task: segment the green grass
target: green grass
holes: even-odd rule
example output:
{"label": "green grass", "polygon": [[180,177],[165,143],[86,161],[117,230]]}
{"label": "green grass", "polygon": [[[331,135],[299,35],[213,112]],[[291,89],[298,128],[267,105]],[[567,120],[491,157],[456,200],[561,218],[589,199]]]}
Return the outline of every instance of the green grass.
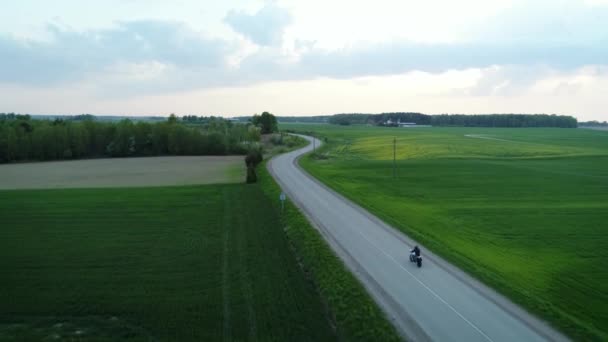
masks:
{"label": "green grass", "polygon": [[[413,129],[398,129],[367,127],[341,127],[325,125],[286,125],[281,128],[311,131],[328,138],[328,143],[317,154],[303,159],[301,163],[314,176],[440,254],[526,307],[547,319],[573,338],[585,340],[608,340],[608,330],[608,209],[608,132],[568,129],[419,128]],[[397,180],[392,177],[392,141],[397,138]]]}
{"label": "green grass", "polygon": [[232,185],[123,189],[91,189],[0,192],[0,341],[35,341],[52,339],[99,341],[129,340],[136,341],[287,340],[335,340],[336,336],[317,290],[300,267],[283,230],[278,212],[259,185]]}

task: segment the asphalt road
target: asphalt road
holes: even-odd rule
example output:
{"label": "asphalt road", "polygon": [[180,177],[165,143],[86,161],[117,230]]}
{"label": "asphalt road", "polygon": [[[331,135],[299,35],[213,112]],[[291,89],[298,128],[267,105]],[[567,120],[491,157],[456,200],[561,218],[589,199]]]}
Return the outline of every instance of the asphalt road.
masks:
{"label": "asphalt road", "polygon": [[288,196],[304,213],[319,230],[334,250],[361,281],[405,338],[416,341],[566,341],[565,337],[495,292],[470,277],[437,256],[429,252],[422,245],[423,265],[419,268],[408,260],[408,253],[415,242],[314,179],[297,166],[297,158],[312,149],[312,144],[302,149],[275,157],[267,166]]}

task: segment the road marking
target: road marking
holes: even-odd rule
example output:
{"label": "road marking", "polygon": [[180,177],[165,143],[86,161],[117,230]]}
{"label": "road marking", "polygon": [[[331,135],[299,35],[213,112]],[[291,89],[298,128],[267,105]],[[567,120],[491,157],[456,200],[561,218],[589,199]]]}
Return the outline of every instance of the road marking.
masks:
{"label": "road marking", "polygon": [[[322,190],[332,199],[338,199],[338,204],[343,204],[352,209],[373,223],[375,228],[383,225],[378,223],[364,213],[357,211],[358,206],[341,197],[339,193],[333,191],[315,178],[301,169],[297,164],[297,158],[306,153],[312,150],[309,145],[306,147],[289,153],[274,159],[269,165],[269,169],[275,173],[274,176],[282,187],[287,188],[287,184],[292,183],[300,183],[306,185],[304,188],[313,195],[312,203],[316,203],[323,202],[322,206],[327,206],[328,202],[322,200],[324,194]],[[460,313],[451,305],[416,276],[405,268],[397,259],[378,247],[375,243],[362,232],[357,230],[356,233],[360,234],[364,239],[402,269],[434,296],[438,300],[446,306],[488,341],[495,342],[479,328]],[[499,308],[504,311],[547,340],[558,340],[569,341],[568,339],[556,332],[545,326],[535,327],[533,323],[535,322],[534,317],[528,317],[526,313],[511,312],[512,308],[506,308],[492,298],[481,292],[481,295]],[[301,196],[290,193],[288,195],[313,224],[319,225],[319,229],[324,238],[331,244],[330,239],[342,247],[330,246],[337,252],[336,248],[341,248],[354,259],[356,254],[352,254],[340,243],[332,229],[322,228],[323,224],[320,220],[313,219],[313,212],[309,210],[310,208],[306,203],[305,196]],[[472,285],[458,276],[456,276],[456,280],[466,285],[472,289],[476,289],[476,285]],[[489,140],[498,140],[512,142],[519,142],[516,141],[489,137]],[[352,271],[362,282],[366,282],[357,271]],[[287,170],[286,174],[279,176],[278,170],[282,168]],[[407,246],[410,244],[400,239],[398,239]],[[304,180],[312,180],[312,188],[309,182]],[[371,276],[363,267],[363,272]],[[384,288],[382,284],[378,282],[379,287]],[[381,307],[386,304],[378,303]],[[472,135],[470,138],[479,138]],[[354,260],[350,262],[359,263]],[[396,304],[402,305],[401,302]],[[305,211],[309,211],[308,215]],[[400,334],[404,334],[402,330]],[[385,307],[383,309],[389,310]]]}
{"label": "road marking", "polygon": [[501,141],[510,142],[515,142],[517,141],[503,139],[491,137],[492,136],[477,134],[464,134],[465,137],[482,139],[491,140]]}
{"label": "road marking", "polygon": [[[371,245],[395,263],[396,265],[407,273],[420,284],[436,298],[445,305],[458,316],[468,324],[481,335],[490,342],[495,342],[479,328],[465,317],[444,299],[423,282],[406,268],[392,256],[377,246],[362,232],[358,230],[354,230],[360,235]],[[314,187],[321,189],[320,194],[324,191],[327,192],[330,197],[335,198],[340,202],[342,202],[342,200],[324,189],[314,182],[310,182],[309,189],[316,188]],[[302,179],[307,179],[303,174],[300,178],[300,183],[302,183]],[[319,192],[313,190],[313,194],[318,195]],[[318,200],[322,200],[322,196],[316,196]],[[302,172],[296,168],[296,172]],[[323,201],[326,205],[327,205],[327,201]],[[368,221],[370,220],[366,217]],[[290,164],[294,163],[287,163]]]}
{"label": "road marking", "polygon": [[[406,268],[392,256],[384,251],[374,244],[365,234],[358,230],[355,231],[362,236],[368,243],[387,257],[396,264],[396,265],[407,273],[420,284],[436,298],[445,305],[452,311],[486,339],[491,342],[495,342],[478,327],[470,321],[459,312],[450,304]],[[324,189],[314,182],[310,182],[309,189],[316,187],[321,189],[321,193],[324,191],[328,193],[328,195],[337,199],[340,203],[342,200]],[[300,184],[302,179],[307,179],[303,174],[300,178]],[[320,201],[322,196],[317,196]],[[318,192],[313,191],[314,194],[318,194]],[[301,173],[301,171],[296,169],[296,171]],[[367,217],[365,218],[369,221]]]}
{"label": "road marking", "polygon": [[426,289],[434,296],[440,301],[444,304],[461,318],[490,342],[495,342],[479,328],[460,313],[451,305],[439,295],[435,292],[417,277],[408,270],[402,266],[402,264],[395,259],[395,258],[384,251],[377,246],[364,234],[358,230],[356,230],[365,240],[395,263],[400,268],[406,272]]}
{"label": "road marking", "polygon": [[[420,284],[436,298],[446,306],[488,341],[495,342],[479,328],[465,317],[444,299],[438,294],[407,269],[403,267],[401,263],[397,261],[394,257],[387,253],[370,240],[365,234],[358,230],[354,230],[360,235],[372,246],[383,254]],[[319,193],[323,193],[324,190],[330,197],[339,200],[337,201],[346,205],[339,197],[337,197],[330,192],[328,192],[320,186],[314,182],[310,181],[302,174],[301,177],[295,177],[295,173],[291,173],[291,176],[296,179],[295,183],[309,182],[308,189],[316,188],[322,191],[312,191],[312,194],[316,195],[318,201],[323,201],[327,206],[327,201],[322,200],[323,196],[319,196]],[[290,158],[285,158],[285,161],[288,165],[288,169],[295,164],[293,163],[289,163]],[[331,231],[328,232],[334,236],[335,241],[339,241]],[[364,218],[376,225],[374,222],[369,220],[370,219],[366,217]],[[296,168],[296,173],[303,173]],[[271,168],[275,165],[271,164]],[[290,153],[297,152],[295,151]]]}

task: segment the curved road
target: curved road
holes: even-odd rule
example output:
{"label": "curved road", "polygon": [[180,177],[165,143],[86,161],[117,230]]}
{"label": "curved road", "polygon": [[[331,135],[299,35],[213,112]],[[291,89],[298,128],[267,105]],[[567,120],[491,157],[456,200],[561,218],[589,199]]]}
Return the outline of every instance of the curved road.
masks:
{"label": "curved road", "polygon": [[[567,341],[565,337],[498,294],[426,250],[423,245],[423,266],[419,269],[408,261],[408,253],[414,243],[407,237],[311,177],[297,165],[297,157],[312,150],[311,144],[303,148],[274,158],[267,164],[270,171],[285,192],[324,236],[334,250],[361,281],[404,337],[416,341]],[[304,137],[311,142],[312,138]]]}

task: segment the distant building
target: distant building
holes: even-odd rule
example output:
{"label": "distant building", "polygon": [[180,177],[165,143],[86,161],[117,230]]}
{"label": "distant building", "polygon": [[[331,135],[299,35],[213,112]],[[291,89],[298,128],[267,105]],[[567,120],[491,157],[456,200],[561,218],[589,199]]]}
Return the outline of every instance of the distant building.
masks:
{"label": "distant building", "polygon": [[384,122],[384,126],[401,127],[410,127],[417,126],[417,124],[413,122],[401,122],[399,119],[397,122],[393,121],[390,119],[388,119],[388,120]]}

